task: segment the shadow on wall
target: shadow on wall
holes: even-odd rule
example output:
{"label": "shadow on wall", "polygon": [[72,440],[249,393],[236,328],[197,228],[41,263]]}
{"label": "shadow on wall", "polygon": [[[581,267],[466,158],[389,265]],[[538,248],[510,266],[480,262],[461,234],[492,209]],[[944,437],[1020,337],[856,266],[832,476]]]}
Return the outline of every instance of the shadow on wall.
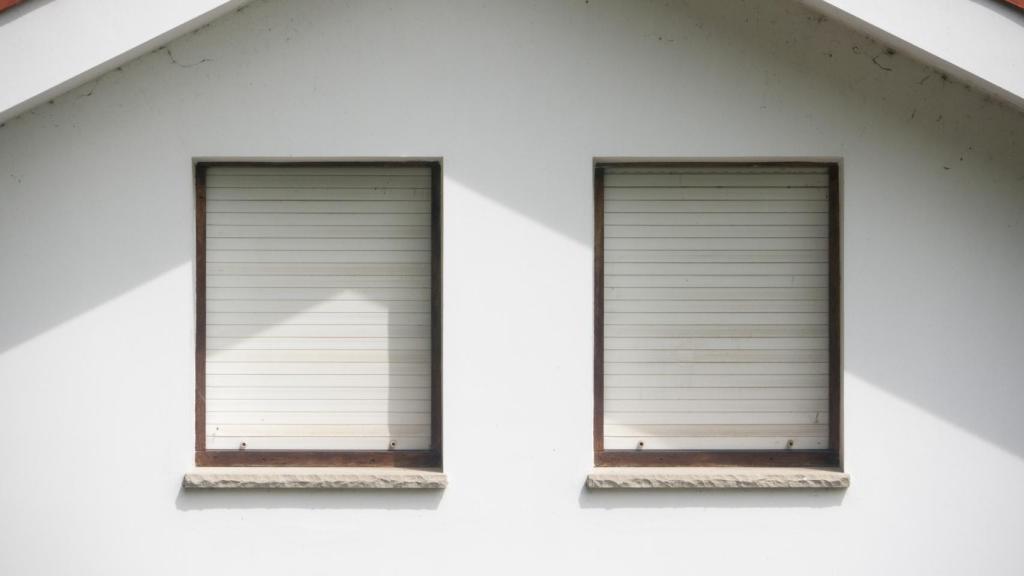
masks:
{"label": "shadow on wall", "polygon": [[578,497],[579,507],[586,509],[631,509],[744,508],[749,509],[814,508],[840,507],[846,495],[846,490],[806,490],[802,489],[786,490],[688,490],[655,489],[613,490],[591,490],[583,486]]}
{"label": "shadow on wall", "polygon": [[[7,302],[17,302],[18,306],[4,306],[0,330],[0,354],[5,352],[108,301],[114,300],[151,280],[193,260],[192,251],[194,222],[191,216],[193,188],[189,164],[136,167],[126,164],[103,180],[103,185],[84,191],[68,183],[67,173],[95,174],[99,169],[90,164],[93,158],[69,156],[58,171],[46,168],[54,160],[48,155],[29,155],[26,150],[61,146],[48,140],[48,135],[25,133],[17,145],[5,144],[4,154],[10,159],[0,199],[6,208],[0,211],[0,265],[11,272],[0,285],[0,296]],[[116,139],[122,126],[86,126],[96,140]],[[154,180],[164,182],[169,188],[178,190],[177,194],[139,194]],[[96,222],[118,224],[102,226]]]}
{"label": "shadow on wall", "polygon": [[298,490],[279,489],[271,490],[252,490],[248,489],[232,490],[187,490],[180,488],[175,499],[176,509],[184,511],[224,509],[231,510],[263,509],[348,510],[437,510],[444,495],[444,490],[310,490],[306,489]]}
{"label": "shadow on wall", "polygon": [[[429,133],[434,150],[445,156],[455,149],[467,152],[447,164],[445,177],[587,247],[592,240],[590,172],[594,156],[722,157],[831,155],[844,158],[846,316],[846,370],[1024,458],[1024,421],[1010,415],[1007,407],[1024,405],[1019,356],[1004,353],[1021,340],[1019,311],[999,309],[1022,284],[1019,262],[1006,257],[1005,247],[1024,245],[1024,222],[1011,219],[1024,208],[1024,157],[1019,144],[1024,115],[957,84],[801,7],[785,3],[726,2],[638,6],[634,3],[559,5],[538,18],[531,8],[510,2],[500,7],[515,21],[503,31],[487,25],[494,16],[482,8],[465,11],[466,30],[489,30],[487,38],[431,33],[450,25],[446,10],[424,11],[416,28],[430,41],[405,40],[441,67],[424,67],[457,109],[425,110],[423,122],[436,122],[446,130],[408,130],[415,146],[416,133]],[[139,104],[132,89],[155,101],[183,105],[189,77],[211,86],[215,96],[202,102],[214,119],[228,100],[235,116],[238,102],[218,91],[244,90],[248,74],[268,74],[252,60],[273,59],[296,50],[331,53],[348,25],[342,5],[324,5],[292,31],[255,32],[292,16],[288,2],[258,3],[175,42],[175,49],[206,43],[219,34],[237,44],[215,44],[222,53],[189,68],[176,67],[162,52],[104,77],[104,98],[73,102],[93,93],[83,89],[60,98],[55,106],[28,112],[3,130],[2,203],[18,209],[0,211],[0,269],[19,271],[0,282],[0,300],[19,304],[2,310],[0,352],[5,352],[192,259],[191,174],[187,164],[151,155],[143,146],[129,151],[115,174],[97,166],[80,141],[69,143],[47,122],[71,124],[91,142],[120,142],[129,134],[148,129],[113,107]],[[378,109],[408,110],[407,89],[351,95],[357,113],[364,97]],[[83,192],[68,185],[66,174],[85,174],[98,184]],[[581,506],[613,505],[619,495],[581,495]],[[487,54],[486,63],[468,71],[460,65],[469,53]],[[531,20],[532,44],[514,37],[523,20]],[[395,138],[394,133],[368,131],[372,148],[394,150],[373,138]],[[61,171],[52,170],[53,156],[33,152],[52,149],[62,154]],[[650,500],[696,502],[698,497],[669,494]],[[88,106],[109,106],[110,114],[76,114]],[[581,67],[618,72],[581,77]],[[472,141],[482,134],[500,135],[483,147]],[[370,80],[345,89],[368,90],[378,85]],[[900,293],[883,295],[880,277]],[[886,171],[918,179],[888,181]],[[37,0],[15,9],[1,19],[41,3]],[[171,114],[154,103],[151,117]],[[890,213],[867,213],[884,202]],[[375,52],[373,43],[349,59]],[[162,193],[141,194],[154,182]],[[515,276],[509,282],[530,283],[530,276]],[[261,499],[239,493],[240,504]],[[905,237],[907,221],[920,233]],[[288,495],[288,502],[304,502],[306,496]],[[476,91],[461,88],[472,77]],[[980,385],[999,393],[977,394]],[[276,83],[282,91],[300,83]]]}
{"label": "shadow on wall", "polygon": [[[465,107],[462,112],[503,137],[471,159],[461,158],[447,177],[588,247],[592,242],[591,214],[578,208],[590,204],[591,161],[596,157],[692,159],[734,157],[837,157],[843,159],[844,237],[844,371],[1024,459],[1024,422],[1006,407],[1024,405],[1024,387],[1019,386],[1022,358],[1011,350],[1024,348],[1024,309],[1005,310],[1024,283],[1024,257],[1010,247],[1024,245],[1024,113],[981,94],[799,5],[727,1],[711,3],[670,3],[671,7],[629,11],[636,6],[591,4],[588,12],[536,24],[559,29],[558,45],[489,45],[497,70],[518,70],[516,58],[545,62],[551,68],[536,76],[577,78],[579,62],[597,62],[614,73],[579,84],[554,84],[528,94],[514,88],[539,82],[529,74],[495,81],[499,87],[482,108]],[[599,47],[574,41],[599,28],[605,16],[619,24]],[[492,110],[525,111],[515,133],[499,127],[500,116]],[[524,165],[514,184],[493,176]],[[590,147],[580,148],[561,133],[574,133]],[[579,158],[575,165],[558,164],[567,154]],[[731,114],[712,113],[716,106],[731,107]],[[594,496],[595,500],[613,502],[620,496]],[[678,116],[659,113],[677,108]]]}

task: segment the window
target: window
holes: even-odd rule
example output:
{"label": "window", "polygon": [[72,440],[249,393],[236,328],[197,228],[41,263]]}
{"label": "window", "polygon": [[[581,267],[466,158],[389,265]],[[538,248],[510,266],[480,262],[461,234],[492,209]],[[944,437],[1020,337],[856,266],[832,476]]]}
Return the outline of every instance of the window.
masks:
{"label": "window", "polygon": [[745,164],[598,164],[595,175],[595,463],[599,466],[747,465],[752,466],[839,466],[840,442],[838,166],[831,164],[791,163]]}
{"label": "window", "polygon": [[276,164],[226,163],[196,165],[197,218],[196,464],[200,466],[441,466],[441,216],[440,166],[435,163]]}

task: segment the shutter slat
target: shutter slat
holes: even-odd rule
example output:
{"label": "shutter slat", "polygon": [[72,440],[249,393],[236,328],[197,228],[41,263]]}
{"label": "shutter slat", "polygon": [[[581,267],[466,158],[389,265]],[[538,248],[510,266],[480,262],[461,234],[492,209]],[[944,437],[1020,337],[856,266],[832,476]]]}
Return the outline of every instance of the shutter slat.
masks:
{"label": "shutter slat", "polygon": [[209,312],[207,316],[207,324],[211,326],[228,325],[252,325],[270,327],[278,327],[298,325],[329,325],[333,326],[356,325],[403,326],[427,326],[431,323],[429,313],[349,312],[330,313],[326,312],[299,312],[295,313],[277,312],[247,312],[243,313],[227,312]]}
{"label": "shutter slat", "polygon": [[324,437],[299,436],[289,437],[207,437],[207,448],[214,450],[239,450],[243,441],[245,450],[289,450],[336,451],[368,450],[381,451],[394,449],[407,450],[425,450],[430,448],[429,430],[427,435],[408,437],[391,436],[373,437],[350,437],[346,436]]}
{"label": "shutter slat", "polygon": [[207,387],[256,387],[260,386],[277,387],[298,385],[308,387],[316,386],[333,387],[366,387],[397,388],[429,386],[430,382],[429,377],[425,375],[362,375],[308,374],[297,380],[288,374],[238,375],[223,374],[219,375],[212,374],[207,376]]}
{"label": "shutter slat", "polygon": [[384,425],[364,424],[319,424],[315,425],[305,424],[280,424],[274,425],[228,424],[214,425],[212,436],[219,438],[250,438],[254,437],[263,438],[328,437],[346,437],[350,438],[367,437],[385,438],[393,435],[397,437],[415,437],[429,434],[429,429],[423,425],[389,424]]}
{"label": "shutter slat", "polygon": [[827,433],[817,437],[803,437],[792,435],[773,437],[702,437],[698,438],[676,437],[605,437],[605,448],[612,450],[623,450],[636,449],[640,440],[644,442],[644,450],[784,450],[791,449],[800,450],[823,449],[828,447],[828,438]]}
{"label": "shutter slat", "polygon": [[250,174],[223,172],[224,168],[216,167],[208,170],[206,183],[208,190],[214,192],[221,188],[263,189],[268,188],[288,189],[301,188],[320,188],[335,189],[354,188],[397,189],[418,188],[429,189],[430,185],[429,171],[422,168],[416,174],[397,174],[386,168],[358,173],[310,173],[297,168],[283,169],[276,173],[248,173]]}
{"label": "shutter slat", "polygon": [[431,350],[431,343],[429,338],[399,338],[393,337],[371,338],[277,338],[255,337],[221,338],[207,337],[207,350],[312,350],[316,349],[339,350]]}
{"label": "shutter slat", "polygon": [[717,238],[736,240],[746,238],[827,238],[828,232],[826,226],[810,225],[699,225],[612,225],[608,224],[604,228],[607,243],[614,238]]}
{"label": "shutter slat", "polygon": [[815,387],[827,385],[827,377],[822,374],[755,374],[742,375],[730,374],[684,374],[662,375],[606,375],[605,384],[607,388],[618,388],[633,387],[654,388],[658,387],[677,388],[693,387],[698,388],[732,388],[783,387]]}
{"label": "shutter slat", "polygon": [[319,302],[340,300],[379,301],[409,300],[422,301],[429,299],[429,288],[401,288],[369,286],[365,287],[322,288],[314,287],[218,287],[207,289],[207,300],[271,300],[275,301],[286,300],[314,300]]}
{"label": "shutter slat", "polygon": [[[626,287],[634,287],[644,289],[652,289],[662,287],[717,288],[746,288],[827,287],[829,278],[825,275],[802,275],[798,276],[785,274],[769,275],[686,275],[682,274],[653,276],[649,275],[609,275],[605,275],[605,288],[614,293],[619,293],[617,288]],[[729,293],[723,289],[722,293]]]}
{"label": "shutter slat", "polygon": [[639,362],[605,362],[605,375],[759,375],[828,375],[828,363],[767,363],[687,362],[661,363]]}
{"label": "shutter slat", "polygon": [[722,350],[745,349],[759,350],[770,349],[815,350],[826,350],[828,346],[828,338],[627,338],[605,337],[604,350],[658,350],[662,349],[679,350]]}
{"label": "shutter slat", "polygon": [[269,425],[312,424],[316,425],[361,424],[397,425],[430,424],[430,413],[355,412],[220,412],[212,411],[207,414],[207,423],[214,425],[243,425],[255,423]]}
{"label": "shutter slat", "polygon": [[[739,263],[743,264],[758,263],[774,263],[786,265],[794,263],[828,263],[827,250],[724,250],[605,250],[605,261],[610,264],[615,263],[637,264],[642,263],[703,263],[724,264]],[[764,269],[771,270],[770,266]]]}
{"label": "shutter slat", "polygon": [[610,238],[605,240],[605,250],[748,250],[828,250],[827,238],[761,238],[757,237],[747,238],[666,238]]}
{"label": "shutter slat", "polygon": [[[315,276],[289,275],[281,276],[235,275],[207,275],[207,291],[217,288],[238,288],[242,289],[279,288],[311,289],[326,288],[361,288],[360,292],[368,288],[430,288],[430,277],[426,275],[414,276]],[[345,292],[336,290],[327,293]]]}
{"label": "shutter slat", "polygon": [[623,201],[650,201],[681,200],[726,201],[752,200],[761,201],[818,201],[828,199],[828,188],[822,187],[790,188],[762,188],[752,187],[748,188],[738,187],[725,188],[719,187],[664,188],[644,187],[612,187],[606,188],[605,196],[606,200]]}
{"label": "shutter slat", "polygon": [[762,188],[787,187],[825,187],[829,184],[827,172],[815,173],[730,173],[726,172],[714,173],[692,173],[671,170],[661,173],[624,173],[611,168],[605,175],[605,188],[627,187],[682,188],[726,187]]}
{"label": "shutter slat", "polygon": [[823,313],[827,312],[828,302],[823,300],[741,300],[737,299],[720,301],[704,300],[692,301],[677,299],[658,300],[654,299],[631,300],[618,299],[606,301],[605,312],[640,313],[714,312],[731,313],[750,312],[754,313],[769,312],[814,312]]}
{"label": "shutter slat", "polygon": [[317,201],[364,200],[378,201],[425,200],[430,200],[430,191],[426,189],[408,188],[410,189],[392,188],[379,189],[367,188],[222,188],[215,191],[217,198],[221,201],[266,201],[275,202],[285,198],[292,202],[311,200]]}
{"label": "shutter slat", "polygon": [[722,412],[704,411],[702,412],[606,412],[604,424],[614,426],[684,425],[706,424],[715,425],[744,424],[752,425],[789,424],[803,425],[812,424],[828,424],[827,412],[810,411],[806,412]]}
{"label": "shutter slat", "polygon": [[401,412],[430,413],[430,404],[428,400],[395,400],[391,399],[373,400],[331,399],[296,399],[277,398],[256,400],[242,399],[208,399],[208,410],[224,412],[255,411],[271,411],[275,410],[288,411],[315,412]]}
{"label": "shutter slat", "polygon": [[429,351],[403,350],[287,350],[210,350],[207,354],[208,362],[337,362],[360,363],[427,363],[430,356]]}
{"label": "shutter slat", "polygon": [[788,435],[795,437],[822,437],[827,435],[827,426],[816,424],[791,424],[787,425],[769,424],[702,424],[698,425],[676,424],[671,425],[659,424],[646,424],[642,425],[608,425],[608,437],[686,437],[690,438],[711,437],[734,437],[738,438],[755,437],[776,437]]}
{"label": "shutter slat", "polygon": [[430,372],[430,363],[387,363],[319,362],[207,362],[207,375],[288,375],[295,377],[305,377],[309,375],[426,375]]}
{"label": "shutter slat", "polygon": [[[622,214],[631,213],[781,213],[789,214],[804,213],[827,213],[827,201],[770,201],[748,200],[714,201],[696,200],[686,201],[678,200],[606,200],[606,209],[610,213]],[[375,210],[366,209],[371,212]]]}
{"label": "shutter slat", "polygon": [[627,312],[609,312],[605,314],[605,324],[612,325],[721,325],[726,324],[755,325],[760,324],[783,325],[791,324],[802,325],[827,325],[827,313],[794,312],[790,313],[750,313],[732,312],[710,313],[679,313],[675,312],[657,313]]}
{"label": "shutter slat", "polygon": [[417,250],[342,251],[272,250],[221,250],[207,249],[207,261],[212,264],[225,263],[285,263],[289,264],[298,263],[306,264],[313,263],[337,263],[341,264],[356,263],[430,263],[430,252]]}
{"label": "shutter slat", "polygon": [[333,338],[367,337],[376,338],[424,338],[430,336],[430,327],[426,325],[374,325],[364,324],[354,325],[324,324],[320,325],[306,324],[289,325],[273,324],[268,325],[252,324],[236,324],[232,325],[207,325],[207,337],[258,338]]}
{"label": "shutter slat", "polygon": [[280,239],[284,238],[295,239],[328,238],[380,238],[384,239],[401,238],[430,238],[430,230],[428,226],[408,225],[354,225],[342,226],[320,225],[225,225],[211,225],[207,227],[207,238],[257,238]]}
{"label": "shutter slat", "polygon": [[382,238],[358,239],[296,238],[212,238],[207,240],[207,247],[211,250],[244,250],[248,251],[277,250],[343,251],[394,251],[399,250],[426,251],[430,250],[429,238],[417,239],[400,239]]}
{"label": "shutter slat", "polygon": [[612,400],[728,400],[732,399],[753,400],[823,400],[827,398],[827,386],[812,387],[759,387],[755,388],[733,387],[711,387],[705,388],[695,387],[677,388],[655,387],[620,387],[608,386],[605,399]]}
{"label": "shutter slat", "polygon": [[391,389],[387,387],[305,387],[297,386],[275,387],[208,387],[207,392],[207,399],[215,400],[349,400],[429,400],[429,385],[415,387],[407,387]]}
{"label": "shutter slat", "polygon": [[756,275],[815,275],[822,276],[827,274],[827,262],[796,262],[792,263],[782,262],[767,263],[761,262],[710,262],[688,263],[666,262],[612,262],[605,264],[606,275],[649,275],[653,276],[670,275],[737,275],[741,276]]}
{"label": "shutter slat", "polygon": [[[725,287],[707,288],[660,287],[606,287],[607,300],[648,300],[669,301],[678,300],[693,301],[716,300],[720,301],[729,300],[819,300],[824,298],[822,292],[816,288],[764,288],[760,287],[744,288],[729,288]],[[651,278],[638,277],[638,281]]]}
{"label": "shutter slat", "polygon": [[605,337],[648,337],[652,338],[665,337],[705,337],[709,338],[730,337],[827,337],[827,325],[762,325],[744,324],[730,325],[725,324],[709,325],[666,324],[660,325],[650,324],[646,325],[605,325]]}
{"label": "shutter slat", "polygon": [[[605,213],[605,226],[643,226],[648,227],[669,226],[673,227],[682,226],[771,226],[816,227],[827,226],[827,213],[819,212],[801,212],[797,213],[771,212],[692,213],[678,212],[663,213],[641,212]],[[683,235],[686,230],[673,230],[674,234]],[[325,218],[335,216],[326,214]],[[261,216],[259,215],[241,215],[245,216]]]}
{"label": "shutter slat", "polygon": [[676,412],[730,411],[747,412],[755,412],[759,411],[770,412],[799,412],[827,410],[827,402],[823,399],[803,399],[799,400],[791,399],[780,400],[776,399],[695,399],[677,400],[659,399],[643,400],[605,399],[606,410],[613,411]]}
{"label": "shutter slat", "polygon": [[393,213],[383,211],[376,213],[332,213],[328,214],[308,213],[278,213],[262,212],[248,213],[220,212],[207,214],[208,225],[243,226],[288,226],[287,230],[282,231],[282,236],[293,234],[292,226],[328,226],[332,227],[355,226],[400,226],[421,227],[429,225],[429,214],[419,213]]}
{"label": "shutter slat", "polygon": [[[237,214],[270,213],[281,214],[339,214],[343,215],[363,213],[378,214],[401,214],[405,213],[418,214],[429,213],[431,204],[427,201],[303,201],[280,200],[274,201],[266,200],[260,201],[216,200],[210,199],[207,203],[208,214],[220,213]],[[216,191],[208,192],[208,198],[217,198]]]}
{"label": "shutter slat", "polygon": [[237,312],[264,313],[269,312],[322,313],[374,312],[391,313],[429,313],[430,303],[422,300],[331,300],[327,301],[305,300],[241,300],[219,299],[208,301],[207,306],[208,313]]}
{"label": "shutter slat", "polygon": [[764,362],[793,363],[826,362],[828,357],[827,350],[787,350],[783,349],[763,350],[740,349],[735,350],[606,350],[604,355],[607,363],[624,362],[671,363],[760,363]]}

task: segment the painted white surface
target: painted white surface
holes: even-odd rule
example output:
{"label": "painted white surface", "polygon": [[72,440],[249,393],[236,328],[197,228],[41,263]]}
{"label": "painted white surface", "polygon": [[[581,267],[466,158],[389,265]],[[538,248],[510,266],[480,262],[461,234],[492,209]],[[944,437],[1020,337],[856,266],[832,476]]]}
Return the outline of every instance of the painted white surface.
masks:
{"label": "painted white surface", "polygon": [[[968,82],[1024,106],[1024,11],[1000,0],[946,0],[939,2],[931,0],[802,0],[807,4],[868,32],[875,38],[926,60],[940,69],[951,72]],[[888,67],[889,58],[883,53],[879,53],[880,66]]]}
{"label": "painted white surface", "polygon": [[206,297],[206,445],[207,449],[354,450],[423,449],[430,448],[431,300],[431,172],[429,167],[377,166],[288,167],[212,166],[205,171],[207,288]]}
{"label": "painted white surface", "polygon": [[195,29],[227,11],[242,5],[246,0],[176,0],[167,2],[154,0],[31,0],[0,13],[0,121],[4,121],[67,90],[90,80],[184,33]]}
{"label": "painted white surface", "polygon": [[672,167],[607,165],[603,169],[604,223],[604,447],[617,450],[752,449],[824,449],[828,446],[828,313],[829,297],[828,210],[828,170],[823,167]]}
{"label": "painted white surface", "polygon": [[[1024,117],[953,83],[917,83],[928,71],[903,60],[890,74],[850,48],[864,39],[790,4],[736,2],[437,2],[260,2],[172,45],[179,67],[163,53],[149,55],[0,128],[0,448],[6,466],[0,480],[0,574],[336,574],[342,566],[355,573],[646,573],[1019,574],[1024,564],[1024,446],[1021,287],[1024,283]],[[180,485],[193,448],[192,158],[230,157],[442,157],[445,164],[445,469],[451,483],[443,493],[182,493]],[[840,158],[844,167],[844,280],[845,455],[852,482],[846,493],[590,493],[582,487],[592,462],[592,166],[595,157]]]}

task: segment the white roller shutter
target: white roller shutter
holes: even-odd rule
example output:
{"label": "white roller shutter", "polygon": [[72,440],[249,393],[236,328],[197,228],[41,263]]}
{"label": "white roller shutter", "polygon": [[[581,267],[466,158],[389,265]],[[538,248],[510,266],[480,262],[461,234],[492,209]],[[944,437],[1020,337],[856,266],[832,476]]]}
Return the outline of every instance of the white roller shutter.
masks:
{"label": "white roller shutter", "polygon": [[829,176],[825,167],[608,167],[604,171],[604,449],[655,449],[659,450],[818,449],[829,448]]}
{"label": "white roller shutter", "polygon": [[356,450],[427,449],[430,445],[431,403],[431,176],[429,167],[281,167],[212,166],[206,174],[206,449],[299,450]]}

